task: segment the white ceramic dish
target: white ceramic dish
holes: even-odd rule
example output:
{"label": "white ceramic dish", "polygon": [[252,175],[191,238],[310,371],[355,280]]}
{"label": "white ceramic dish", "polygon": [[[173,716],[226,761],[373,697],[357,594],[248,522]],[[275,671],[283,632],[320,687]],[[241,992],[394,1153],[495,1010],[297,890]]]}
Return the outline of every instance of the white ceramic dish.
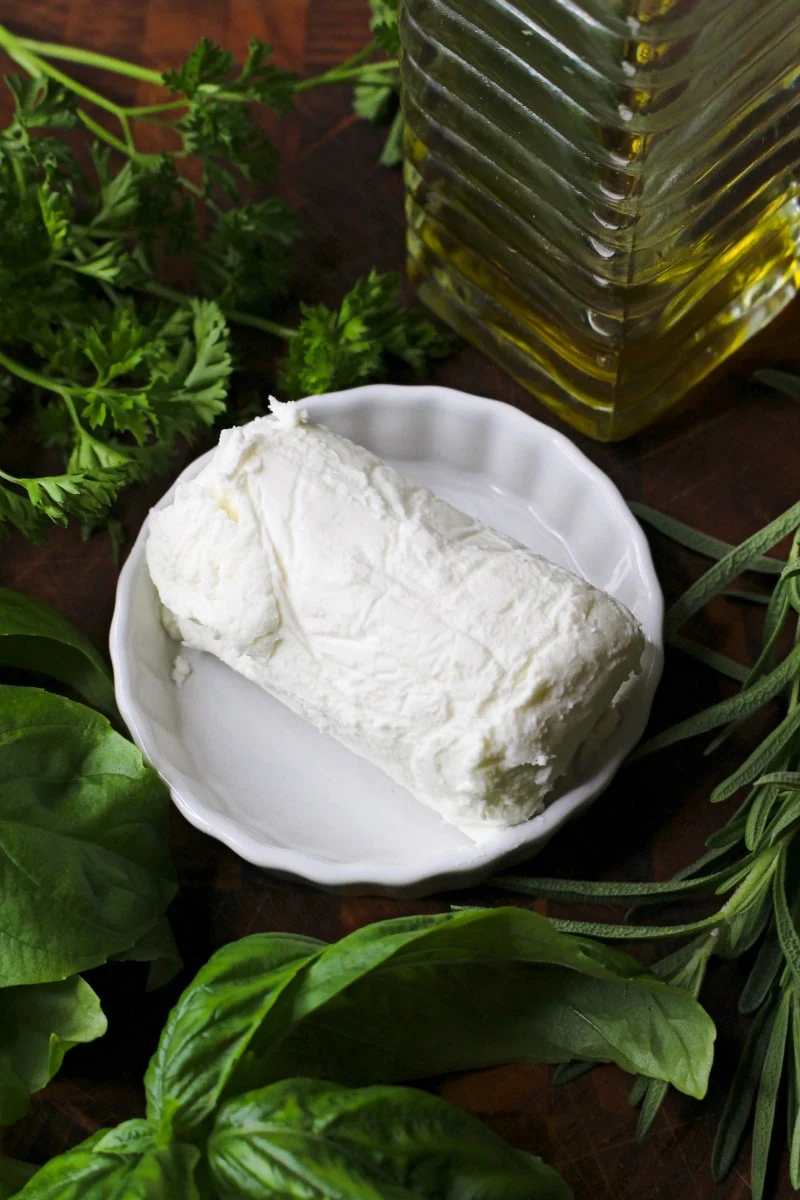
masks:
{"label": "white ceramic dish", "polygon": [[[600,793],[643,732],[662,667],[661,631],[663,602],[645,537],[614,485],[563,436],[508,405],[443,388],[374,386],[308,400],[304,405],[310,416],[380,455],[457,506],[579,574],[625,603],[639,619],[648,640],[644,670],[624,702],[619,727],[597,756],[559,788],[544,813],[477,846],[366,761],[361,760],[211,656],[186,651],[193,673],[179,690],[171,680],[177,648],[161,627],[157,597],[145,564],[146,521],[121,574],[110,638],[118,706],[138,746],[168,784],[176,804],[189,821],[255,864],[332,890],[393,895],[420,895],[477,882],[492,871],[529,856]],[[196,475],[208,456],[187,467],[182,480]],[[172,488],[157,507],[171,501]]]}

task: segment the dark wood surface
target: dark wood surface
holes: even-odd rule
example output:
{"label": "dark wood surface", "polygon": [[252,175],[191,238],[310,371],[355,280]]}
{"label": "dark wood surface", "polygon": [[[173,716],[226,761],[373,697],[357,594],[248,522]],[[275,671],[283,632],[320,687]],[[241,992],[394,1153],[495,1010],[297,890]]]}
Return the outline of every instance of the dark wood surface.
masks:
{"label": "dark wood surface", "polygon": [[[257,930],[295,930],[332,940],[365,923],[393,915],[440,910],[447,898],[418,902],[340,898],[277,882],[190,827],[173,814],[173,851],[182,889],[171,914],[187,971],[166,991],[145,998],[139,969],[114,965],[92,975],[110,1019],[110,1032],[102,1042],[70,1053],[60,1079],[35,1100],[33,1113],[4,1137],[7,1151],[40,1162],[103,1125],[141,1113],[141,1075],[167,1010],[180,987],[217,946]],[[719,1026],[718,1055],[710,1094],[702,1104],[672,1095],[643,1146],[635,1142],[635,1115],[626,1104],[630,1081],[618,1070],[604,1067],[563,1088],[552,1088],[545,1067],[513,1066],[456,1076],[438,1084],[444,1096],[481,1116],[515,1145],[538,1152],[562,1171],[580,1200],[741,1199],[749,1195],[747,1149],[725,1184],[713,1185],[708,1166],[713,1133],[746,1027],[734,1007],[744,971],[739,966],[715,963],[711,968],[704,997]],[[627,498],[641,500],[730,540],[740,540],[798,498],[800,407],[748,382],[754,364],[800,360],[796,305],[741,353],[725,374],[679,417],[623,444],[603,447],[576,436],[578,445],[613,478]],[[0,0],[0,20],[29,36],[70,41],[161,69],[176,64],[203,33],[241,53],[252,34],[273,42],[283,64],[313,75],[358,49],[368,37],[364,0],[85,0]],[[399,174],[377,169],[380,135],[354,120],[346,91],[324,90],[307,95],[277,133],[283,156],[282,187],[302,212],[307,234],[297,273],[297,292],[308,299],[334,300],[367,267],[400,268],[403,260],[402,189]],[[704,839],[726,815],[708,804],[708,793],[742,746],[710,765],[693,744],[624,771],[589,814],[559,835],[536,862],[537,873],[632,879],[665,878],[700,853]],[[85,545],[71,528],[36,550],[16,536],[0,545],[0,582],[55,605],[101,646],[106,641],[117,575],[108,537],[100,534]],[[659,726],[725,694],[725,685],[704,668],[672,652],[653,720]],[[506,400],[556,424],[535,402],[476,352],[465,348],[434,374],[435,381]],[[755,615],[721,601],[695,624],[710,645],[743,659],[755,649]],[[655,558],[668,600],[679,594],[702,565],[692,556],[654,537]],[[130,496],[123,515],[130,537],[163,484],[151,493]],[[271,348],[264,345],[264,371],[248,375],[248,386],[265,396],[272,387]],[[114,80],[116,92],[148,102],[149,92]],[[790,1195],[784,1163],[773,1178],[775,1194]]]}

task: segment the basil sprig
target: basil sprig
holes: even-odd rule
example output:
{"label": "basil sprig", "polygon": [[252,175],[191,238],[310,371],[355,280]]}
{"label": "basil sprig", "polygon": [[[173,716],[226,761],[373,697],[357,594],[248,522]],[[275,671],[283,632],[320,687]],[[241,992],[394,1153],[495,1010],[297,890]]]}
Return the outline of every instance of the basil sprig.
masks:
{"label": "basil sprig", "polygon": [[[97,995],[79,974],[112,958],[151,962],[151,982],[165,982],[180,961],[164,912],[175,891],[167,847],[168,795],[154,771],[145,764],[138,750],[93,709],[33,686],[0,684],[0,972],[0,1125],[15,1121],[28,1110],[28,1095],[41,1089],[55,1075],[69,1047],[101,1037],[107,1027]],[[58,612],[7,589],[0,589],[0,669],[12,667],[15,680],[48,676],[112,715],[115,711],[110,673],[101,655]]]}
{"label": "basil sprig", "polygon": [[204,966],[174,1006],[146,1074],[147,1117],[103,1132],[45,1165],[20,1191],[24,1200],[104,1200],[177,1196],[184,1198],[333,1197],[357,1200],[497,1200],[570,1200],[568,1186],[536,1157],[511,1148],[472,1117],[423,1092],[384,1084],[512,1060],[564,1062],[579,1055],[615,1063],[701,1097],[706,1088],[716,1031],[703,1008],[683,991],[655,978],[633,959],[613,949],[559,932],[545,919],[518,907],[388,920],[357,931],[333,945],[289,934],[255,934],[223,948]]}

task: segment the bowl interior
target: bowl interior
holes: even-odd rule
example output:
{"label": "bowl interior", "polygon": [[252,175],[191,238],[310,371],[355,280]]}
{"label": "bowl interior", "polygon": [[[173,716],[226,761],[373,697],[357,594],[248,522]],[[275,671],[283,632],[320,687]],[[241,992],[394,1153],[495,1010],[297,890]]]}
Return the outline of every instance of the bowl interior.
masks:
{"label": "bowl interior", "polygon": [[[121,577],[111,645],[119,702],[134,738],[168,783],[178,806],[193,822],[252,861],[329,886],[405,889],[450,876],[449,882],[468,882],[500,860],[532,851],[604,787],[624,755],[642,733],[660,669],[661,599],[644,538],[614,487],[565,439],[507,406],[437,389],[369,389],[306,402],[310,416],[369,448],[453,504],[580,575],[625,603],[641,621],[648,639],[646,667],[623,704],[621,725],[597,758],[563,781],[546,812],[521,827],[495,834],[478,846],[373,767],[306,723],[252,683],[208,655],[183,650],[192,672],[180,689],[171,678],[177,647],[165,634],[144,557],[145,525]],[[188,478],[203,466],[200,459],[182,477]]]}

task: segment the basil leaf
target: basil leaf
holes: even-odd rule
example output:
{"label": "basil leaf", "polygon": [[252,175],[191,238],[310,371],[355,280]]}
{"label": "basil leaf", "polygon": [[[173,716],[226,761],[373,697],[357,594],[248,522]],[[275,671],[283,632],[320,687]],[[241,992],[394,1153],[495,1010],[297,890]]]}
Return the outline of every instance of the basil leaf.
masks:
{"label": "basil leaf", "polygon": [[202,968],[170,1014],[145,1077],[148,1117],[169,1130],[192,1131],[212,1114],[234,1068],[284,992],[294,984],[298,973],[325,943],[305,937],[285,934],[257,934],[221,948]]}
{"label": "basil leaf", "polygon": [[53,1159],[38,1171],[19,1194],[21,1200],[179,1200],[200,1200],[200,1193],[194,1179],[195,1170],[200,1158],[200,1152],[196,1147],[184,1144],[150,1149],[144,1154],[99,1151],[96,1137],[67,1153]]}
{"label": "basil leaf", "polygon": [[[150,1122],[142,1119],[130,1119],[111,1129],[101,1131],[92,1144],[92,1149],[102,1153],[112,1153],[125,1155],[146,1153],[157,1148],[156,1132]],[[82,1144],[86,1149],[86,1141]]]}
{"label": "basil leaf", "polygon": [[248,1094],[222,1107],[208,1149],[214,1184],[221,1200],[260,1200],[268,1194],[284,1198],[335,1197],[339,1200],[439,1200],[460,1197],[482,1200],[568,1200],[573,1195],[562,1179],[536,1157],[513,1149],[478,1120],[433,1095],[406,1088],[373,1087],[350,1092],[333,1084],[295,1078]]}
{"label": "basil leaf", "polygon": [[65,1054],[74,1045],[95,1040],[105,1033],[107,1025],[96,993],[82,978],[76,976],[63,981],[0,989],[0,1124],[11,1124],[29,1110],[28,1096],[44,1087],[60,1068]]}
{"label": "basil leaf", "polygon": [[40,672],[72,688],[90,704],[113,718],[118,719],[111,674],[102,657],[90,642],[54,609],[10,589],[0,588],[0,664]]}
{"label": "basil leaf", "polygon": [[168,797],[162,784],[131,743],[112,730],[105,718],[80,704],[35,688],[1,686],[0,691],[0,891],[4,897],[0,918],[0,986],[51,981],[73,975],[135,945],[158,921],[175,892],[167,849]]}
{"label": "basil leaf", "polygon": [[33,1165],[0,1155],[0,1200],[10,1200],[15,1197],[35,1172],[37,1168]]}
{"label": "basil leaf", "polygon": [[147,991],[153,991],[165,985],[173,979],[183,966],[183,961],[177,947],[171,927],[165,917],[160,917],[152,928],[148,930],[136,944],[119,954],[113,956],[115,961],[149,962],[151,966],[148,974]]}
{"label": "basil leaf", "polygon": [[295,1074],[342,1079],[349,1084],[392,1082],[515,1060],[559,1062],[577,1058],[615,1062],[626,1070],[666,1080],[687,1093],[701,1097],[706,1089],[715,1032],[713,1023],[696,1001],[681,990],[660,982],[629,956],[588,940],[559,933],[547,920],[522,909],[504,908],[382,921],[352,934],[331,946],[281,935],[259,934],[226,947],[211,959],[184,994],[170,1018],[146,1077],[149,1117],[165,1122],[175,1105],[174,1122],[185,1131],[206,1118],[220,1096],[236,1094],[275,1079]]}
{"label": "basil leaf", "polygon": [[[660,982],[631,957],[586,939],[559,933],[546,919],[522,909],[506,907],[384,922],[360,930],[323,952],[305,971],[293,1003],[292,1031],[267,1064],[272,1078],[290,1074],[321,1076],[355,1084],[408,1080],[444,1072],[516,1060],[560,1062],[578,1058],[613,1062],[628,1071],[662,1079],[693,1096],[704,1096],[713,1053],[714,1026],[704,1009],[682,990]],[[244,1060],[242,1074],[260,1064]]]}

